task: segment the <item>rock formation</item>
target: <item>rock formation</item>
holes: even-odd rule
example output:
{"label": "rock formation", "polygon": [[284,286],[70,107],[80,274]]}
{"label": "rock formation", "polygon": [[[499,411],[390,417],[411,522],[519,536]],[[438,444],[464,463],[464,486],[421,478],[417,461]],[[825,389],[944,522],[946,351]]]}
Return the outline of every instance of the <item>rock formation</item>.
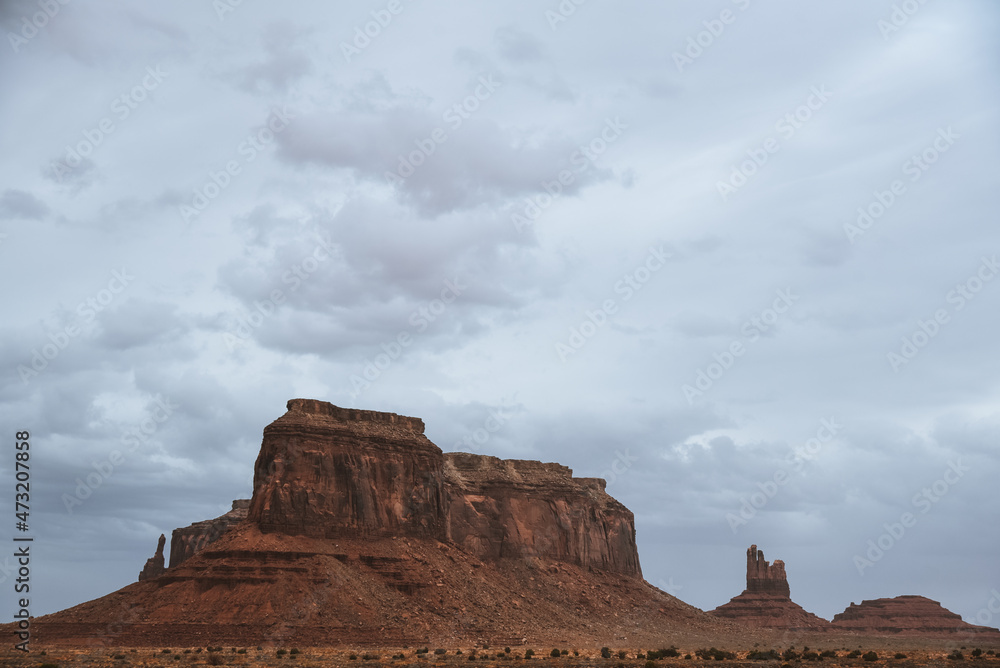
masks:
{"label": "rock formation", "polygon": [[757,545],[752,545],[747,551],[747,561],[746,592],[771,594],[785,598],[790,598],[790,592],[785,571],[783,560],[776,560],[771,564],[764,560],[763,551],[757,550]]}
{"label": "rock formation", "polygon": [[445,479],[448,500],[447,537],[468,552],[484,560],[508,558],[539,557],[635,576],[641,575],[635,538],[633,514],[605,492],[605,480],[593,478],[573,478],[571,469],[557,464],[512,460],[462,453],[450,453],[445,456]]}
{"label": "rock formation", "polygon": [[169,564],[171,568],[178,565],[219,538],[233,526],[246,519],[250,500],[246,499],[233,500],[231,510],[221,516],[214,519],[197,522],[186,527],[174,529],[172,534]]}
{"label": "rock formation", "polygon": [[632,512],[606,494],[604,480],[573,477],[569,467],[467,454],[445,455],[424,436],[422,420],[388,413],[343,409],[323,402],[299,399],[288,402],[288,412],[265,428],[261,450],[254,466],[254,490],[243,521],[240,507],[216,519],[175,531],[169,570],[103,597],[32,621],[40,642],[74,645],[97,640],[109,645],[256,645],[268,643],[392,645],[482,643],[502,646],[556,641],[583,646],[626,640],[652,646],[666,637],[725,633],[733,627],[656,589],[641,579]]}
{"label": "rock formation", "polygon": [[906,595],[893,598],[884,598],[873,600],[865,600],[859,605],[852,603],[845,611],[834,616],[832,624],[836,629],[883,636],[888,634],[930,636],[967,636],[978,639],[1000,640],[1000,631],[994,628],[973,625],[963,621],[959,615],[949,611],[938,602],[921,596]]}
{"label": "rock formation", "polygon": [[791,600],[783,561],[777,559],[772,565],[764,560],[763,552],[757,550],[757,545],[752,545],[747,551],[746,589],[727,603],[711,611],[713,615],[757,627],[785,629],[792,631],[825,631],[831,626],[828,621],[806,611]]}
{"label": "rock formation", "polygon": [[159,538],[157,548],[153,557],[147,560],[142,570],[139,575],[138,580],[141,581],[157,577],[165,572],[164,557],[165,535],[161,534]]}

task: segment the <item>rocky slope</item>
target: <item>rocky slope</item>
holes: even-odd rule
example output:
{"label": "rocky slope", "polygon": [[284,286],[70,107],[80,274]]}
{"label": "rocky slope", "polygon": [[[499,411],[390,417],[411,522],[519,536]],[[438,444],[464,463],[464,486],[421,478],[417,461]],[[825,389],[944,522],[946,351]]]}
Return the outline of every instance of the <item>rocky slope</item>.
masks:
{"label": "rocky slope", "polygon": [[963,621],[960,616],[945,609],[939,602],[921,596],[906,595],[896,597],[862,601],[860,605],[852,603],[845,611],[834,616],[832,626],[837,629],[875,635],[895,634],[928,636],[933,635],[955,635],[1000,640],[1000,633],[997,629],[973,625]]}

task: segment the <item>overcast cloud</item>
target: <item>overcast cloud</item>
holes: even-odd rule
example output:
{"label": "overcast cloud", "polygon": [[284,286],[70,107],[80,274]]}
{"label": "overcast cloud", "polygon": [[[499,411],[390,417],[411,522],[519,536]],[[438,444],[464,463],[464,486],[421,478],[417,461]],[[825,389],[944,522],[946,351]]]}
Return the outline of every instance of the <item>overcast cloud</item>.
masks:
{"label": "overcast cloud", "polygon": [[[744,550],[752,543],[787,563],[793,600],[826,618],[867,597],[928,595],[971,622],[1000,586],[998,507],[1000,236],[996,222],[1000,10],[989,0],[806,3],[787,1],[411,3],[407,0],[352,3],[298,2],[48,3],[21,0],[0,4],[3,149],[0,161],[0,261],[7,309],[0,331],[0,411],[7,434],[31,430],[32,532],[36,537],[32,613],[44,615],[133,582],[162,532],[223,513],[233,498],[248,498],[261,431],[294,396],[420,417],[441,449],[562,462],[581,476],[606,476],[609,491],[635,512],[643,573],[650,582],[705,610],[742,591]],[[13,512],[13,455],[0,459],[4,507]],[[497,408],[509,419],[485,443],[469,442]],[[12,579],[1,571],[0,599],[13,606]]]}

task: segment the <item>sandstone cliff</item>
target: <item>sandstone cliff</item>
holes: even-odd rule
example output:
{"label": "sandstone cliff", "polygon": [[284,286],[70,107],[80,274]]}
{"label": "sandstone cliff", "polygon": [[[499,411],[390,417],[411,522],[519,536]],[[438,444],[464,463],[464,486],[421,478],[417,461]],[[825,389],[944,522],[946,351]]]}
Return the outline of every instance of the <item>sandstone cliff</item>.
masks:
{"label": "sandstone cliff", "polygon": [[380,412],[344,409],[316,400],[294,399],[288,402],[288,412],[265,428],[262,446],[254,467],[254,491],[247,518],[263,531],[331,538],[341,536],[408,536],[445,537],[445,508],[442,451],[425,437],[421,419]]}
{"label": "sandstone cliff", "polygon": [[633,513],[606,493],[604,479],[573,478],[571,470],[565,466],[460,453],[450,453],[445,456],[445,479],[448,499],[447,536],[466,551],[483,559],[539,557],[637,576],[641,575],[636,545]]}

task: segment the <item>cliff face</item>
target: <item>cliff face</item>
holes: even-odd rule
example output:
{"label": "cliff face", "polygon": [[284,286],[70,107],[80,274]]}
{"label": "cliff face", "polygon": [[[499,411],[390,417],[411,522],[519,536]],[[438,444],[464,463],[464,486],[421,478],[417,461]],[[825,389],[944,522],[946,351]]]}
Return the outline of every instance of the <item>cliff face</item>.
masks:
{"label": "cliff face", "polygon": [[161,534],[158,540],[158,545],[153,557],[149,558],[139,575],[138,580],[141,581],[154,578],[163,574],[165,570],[164,561],[165,534]]}
{"label": "cliff face", "polygon": [[460,453],[444,454],[425,437],[422,420],[389,413],[343,409],[321,401],[295,399],[288,402],[288,413],[265,428],[262,448],[255,465],[254,494],[247,517],[263,531],[328,538],[367,536],[427,537],[453,542],[481,560],[539,557],[631,575],[640,575],[632,513],[605,492],[603,480],[573,478],[571,470],[565,466]]}
{"label": "cliff face", "polygon": [[246,519],[250,501],[245,499],[232,501],[232,509],[223,515],[214,519],[197,522],[185,527],[175,529],[172,533],[169,567],[173,567],[178,565],[220,538],[227,531],[233,526]]}
{"label": "cliff face", "polygon": [[541,557],[636,576],[641,575],[636,545],[633,513],[606,493],[604,479],[573,478],[571,470],[565,466],[450,452],[445,457],[445,480],[449,501],[447,521],[448,537],[464,549],[482,559]]}
{"label": "cliff face", "polygon": [[851,604],[845,611],[834,616],[832,624],[837,629],[881,635],[891,634],[910,635],[950,635],[955,634],[989,638],[994,641],[1000,639],[1000,631],[994,628],[977,626],[964,622],[959,615],[948,611],[939,602],[920,596],[906,595],[897,597],[863,601],[860,605]]}
{"label": "cliff face", "polygon": [[406,536],[445,537],[445,511],[442,451],[425,437],[422,420],[389,413],[344,409],[316,400],[294,399],[288,402],[288,412],[265,428],[261,450],[254,467],[254,492],[247,518],[263,531],[331,538],[342,536]]}

